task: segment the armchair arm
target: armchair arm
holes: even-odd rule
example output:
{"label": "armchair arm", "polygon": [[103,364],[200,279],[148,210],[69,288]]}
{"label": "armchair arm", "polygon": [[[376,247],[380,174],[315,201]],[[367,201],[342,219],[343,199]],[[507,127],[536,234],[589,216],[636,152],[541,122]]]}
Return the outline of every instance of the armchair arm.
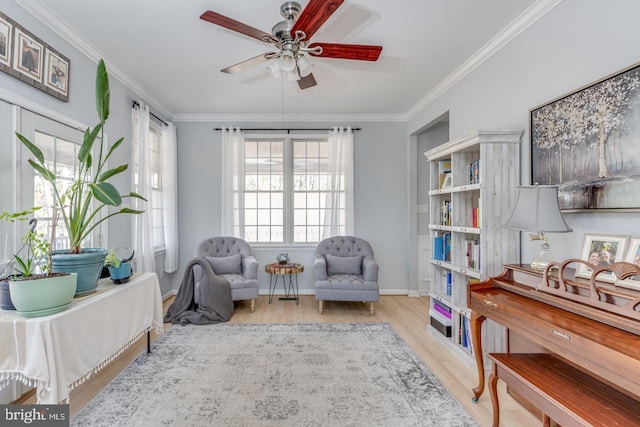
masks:
{"label": "armchair arm", "polygon": [[243,275],[246,279],[257,279],[258,271],[258,266],[259,266],[258,262],[254,256],[251,255],[243,257],[242,263],[242,267]]}
{"label": "armchair arm", "polygon": [[378,282],[378,277],[379,267],[375,260],[372,256],[367,256],[363,258],[362,267],[363,265],[363,279],[366,281]]}
{"label": "armchair arm", "polygon": [[315,276],[317,280],[327,280],[328,276],[327,275],[327,271],[326,260],[324,256],[320,255],[316,255],[314,261]]}

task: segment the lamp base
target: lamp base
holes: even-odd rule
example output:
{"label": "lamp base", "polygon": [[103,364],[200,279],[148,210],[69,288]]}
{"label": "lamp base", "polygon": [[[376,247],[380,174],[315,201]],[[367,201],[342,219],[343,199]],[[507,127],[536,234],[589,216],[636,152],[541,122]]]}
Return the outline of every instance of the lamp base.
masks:
{"label": "lamp base", "polygon": [[537,270],[545,270],[549,264],[555,261],[555,257],[550,250],[550,245],[546,241],[542,243],[540,252],[530,263],[531,268]]}

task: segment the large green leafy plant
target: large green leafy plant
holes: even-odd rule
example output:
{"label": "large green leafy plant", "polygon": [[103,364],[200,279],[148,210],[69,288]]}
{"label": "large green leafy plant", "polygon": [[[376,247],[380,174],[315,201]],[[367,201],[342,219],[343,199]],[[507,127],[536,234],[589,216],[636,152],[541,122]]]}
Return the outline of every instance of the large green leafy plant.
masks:
{"label": "large green leafy plant", "polygon": [[[54,203],[65,226],[70,242],[70,253],[80,253],[82,243],[99,224],[116,215],[123,214],[139,214],[145,211],[123,207],[115,212],[100,217],[101,210],[109,206],[120,207],[123,199],[128,197],[147,200],[133,191],[123,196],[108,180],[128,169],[128,163],[107,170],[107,161],[125,139],[120,137],[110,148],[106,146],[104,138],[104,125],[109,116],[110,95],[108,74],[103,59],[98,62],[96,78],[96,104],[99,122],[93,129],[89,128],[85,131],[82,145],[78,153],[77,175],[72,184],[66,191],[60,193],[55,173],[46,163],[43,153],[36,145],[17,132],[17,137],[31,152],[36,159],[28,159],[29,164],[50,183],[54,194]],[[97,158],[94,163],[92,153],[97,142]]]}

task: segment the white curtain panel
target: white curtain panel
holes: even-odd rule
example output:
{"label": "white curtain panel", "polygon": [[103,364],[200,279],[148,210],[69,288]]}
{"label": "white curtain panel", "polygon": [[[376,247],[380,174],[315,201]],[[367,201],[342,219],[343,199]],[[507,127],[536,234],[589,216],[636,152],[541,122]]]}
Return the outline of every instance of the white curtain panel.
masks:
{"label": "white curtain panel", "polygon": [[[134,150],[132,150],[132,163],[135,167],[134,174],[137,178],[137,183],[134,182],[135,191],[147,200],[146,202],[133,198],[134,208],[146,211],[139,215],[133,215],[134,223],[134,249],[136,253],[136,266],[138,272],[155,272],[155,252],[151,237],[152,193],[149,154],[149,130],[150,120],[149,109],[147,105],[140,104],[138,108],[132,108],[132,128],[133,132],[132,139]],[[138,162],[136,167],[136,158]]]}
{"label": "white curtain panel", "polygon": [[164,272],[171,273],[177,271],[178,267],[178,236],[177,191],[177,145],[176,128],[173,123],[168,123],[168,125],[163,127],[161,131],[161,145],[163,152],[163,163],[162,167],[163,179],[163,211],[165,246],[166,251],[165,255]]}
{"label": "white curtain panel", "polygon": [[244,202],[244,134],[242,130],[238,128],[222,128],[222,176],[221,183],[222,187],[221,214],[221,228],[222,234],[228,236],[243,237],[244,219],[242,214]]}
{"label": "white curtain panel", "polygon": [[[353,173],[354,165],[354,133],[350,127],[335,127],[328,133],[329,151],[328,171],[332,176],[330,189],[325,200],[326,213],[321,239],[342,234],[350,235],[354,234],[354,177]],[[344,221],[344,231],[339,227]],[[341,215],[346,216],[341,221]]]}

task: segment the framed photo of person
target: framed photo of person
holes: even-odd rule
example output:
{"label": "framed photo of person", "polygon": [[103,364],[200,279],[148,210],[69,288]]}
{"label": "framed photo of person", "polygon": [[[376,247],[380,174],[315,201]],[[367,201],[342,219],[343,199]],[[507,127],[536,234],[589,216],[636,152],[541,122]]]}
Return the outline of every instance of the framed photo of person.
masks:
{"label": "framed photo of person", "polygon": [[[624,236],[591,234],[585,234],[582,250],[580,258],[595,267],[605,266],[615,262],[624,260],[628,236]],[[579,263],[575,272],[576,277],[590,278],[592,273],[593,269],[584,264]],[[610,282],[615,282],[616,279],[612,272],[603,272],[598,276],[598,280]]]}
{"label": "framed photo of person", "polygon": [[69,60],[60,55],[48,48],[45,49],[45,76],[44,85],[51,89],[66,97],[68,96]]}
{"label": "framed photo of person", "polygon": [[[640,238],[636,237],[632,237],[629,241],[629,248],[625,257],[624,261],[628,262],[640,267]],[[640,273],[624,280],[619,280],[616,284],[620,286],[636,289],[640,290]]]}
{"label": "framed photo of person", "polygon": [[9,21],[4,15],[0,13],[0,64],[3,64],[9,67],[11,64],[12,40],[12,33],[13,25]]}

